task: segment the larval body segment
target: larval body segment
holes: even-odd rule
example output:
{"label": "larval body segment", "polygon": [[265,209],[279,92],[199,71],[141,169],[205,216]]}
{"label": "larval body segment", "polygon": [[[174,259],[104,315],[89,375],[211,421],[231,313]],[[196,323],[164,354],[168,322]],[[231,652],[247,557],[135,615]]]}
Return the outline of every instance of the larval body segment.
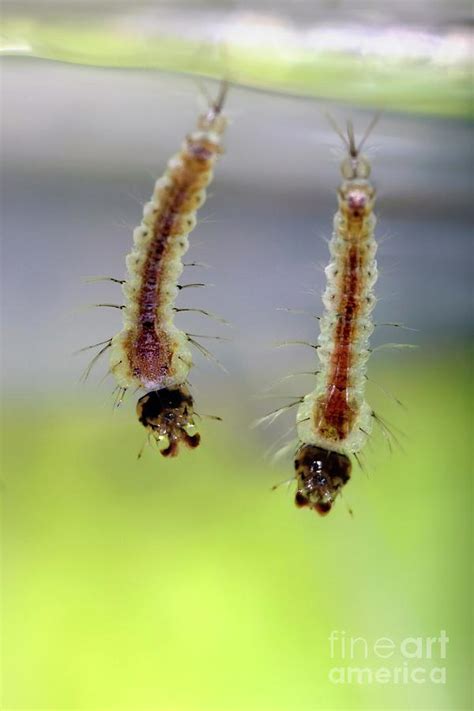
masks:
{"label": "larval body segment", "polygon": [[[164,176],[157,180],[150,201],[145,204],[141,223],[133,232],[134,247],[126,259],[128,276],[123,288],[125,303],[123,310],[123,328],[112,340],[110,364],[118,383],[122,388],[141,387],[148,389],[168,388],[184,383],[192,366],[192,358],[187,335],[174,325],[175,302],[178,291],[178,281],[183,269],[182,259],[189,246],[188,235],[196,225],[196,211],[206,200],[206,188],[212,179],[214,159],[221,152],[220,137],[224,124],[220,121],[219,130],[199,130],[191,134],[183,144],[181,151],[170,159]],[[147,367],[147,358],[137,357],[147,342],[151,345],[150,356],[155,359],[155,366]],[[139,339],[145,325],[149,332],[148,337]],[[160,367],[156,367],[156,362],[161,361]]]}
{"label": "larval body segment", "polygon": [[[332,260],[325,270],[327,283],[323,298],[325,312],[320,321],[320,333],[318,339],[318,356],[320,363],[317,375],[315,389],[305,397],[299,408],[297,416],[299,440],[345,454],[358,452],[364,445],[372,427],[372,410],[364,399],[366,366],[370,354],[369,339],[373,329],[371,314],[376,302],[373,290],[377,277],[377,265],[375,257],[377,247],[374,236],[375,216],[371,213],[361,220],[357,214],[355,220],[351,215],[351,211],[340,195],[340,208],[334,217],[334,231],[329,246]],[[330,390],[337,387],[333,380],[337,372],[337,357],[347,353],[343,365],[347,371],[343,386],[347,409],[352,412],[350,427],[343,433],[321,426],[321,417],[324,421],[324,402],[330,395]],[[356,190],[368,197],[373,191],[368,181],[344,181],[341,194]],[[340,326],[341,319],[350,317],[352,321],[351,327],[346,329],[350,338],[344,341],[344,330]],[[354,183],[349,189],[348,182]]]}
{"label": "larval body segment", "polygon": [[127,278],[123,285],[125,303],[123,307],[123,328],[110,342],[110,369],[118,382],[120,402],[126,389],[144,389],[145,393],[138,401],[136,409],[139,421],[159,444],[166,442],[167,446],[160,450],[163,456],[174,457],[180,450],[180,444],[194,449],[200,442],[194,419],[194,401],[188,384],[188,375],[193,363],[189,343],[202,347],[174,324],[174,317],[177,310],[175,303],[180,286],[178,282],[183,270],[182,259],[189,247],[188,236],[196,224],[196,212],[206,199],[206,189],[213,176],[213,168],[217,157],[221,152],[221,137],[228,122],[222,112],[227,83],[222,81],[216,101],[209,104],[208,112],[199,117],[196,131],[187,136],[180,151],[169,160],[164,176],[157,180],[151,197],[144,207],[141,223],[133,232],[133,248],[126,258]]}

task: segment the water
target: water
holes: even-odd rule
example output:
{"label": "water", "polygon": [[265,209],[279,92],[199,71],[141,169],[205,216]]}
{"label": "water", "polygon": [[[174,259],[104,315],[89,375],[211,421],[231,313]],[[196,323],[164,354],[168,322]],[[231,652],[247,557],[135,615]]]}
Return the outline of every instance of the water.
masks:
{"label": "water", "polygon": [[[215,351],[231,373],[226,377],[201,360],[192,378],[203,410],[225,415],[224,425],[204,425],[204,446],[168,467],[151,451],[138,468],[134,456],[143,441],[130,404],[112,418],[108,409],[110,383],[77,387],[82,361],[70,357],[73,350],[113,335],[121,320],[116,311],[79,311],[81,304],[121,298],[113,284],[85,285],[80,278],[97,273],[121,277],[133,230],[155,179],[195,121],[197,86],[188,77],[143,70],[107,69],[14,58],[5,61],[3,84],[3,377],[9,420],[5,442],[6,541],[5,546],[5,700],[7,708],[260,709],[468,708],[469,632],[468,628],[470,485],[467,444],[469,409],[467,398],[472,206],[472,145],[469,125],[459,120],[385,112],[370,141],[374,180],[377,184],[381,271],[376,321],[402,322],[420,331],[406,334],[379,332],[374,342],[406,340],[420,344],[420,352],[375,357],[370,374],[407,403],[408,413],[373,395],[408,434],[403,451],[390,455],[379,441],[369,459],[369,480],[357,472],[346,495],[356,513],[352,521],[342,506],[325,522],[296,511],[284,490],[270,496],[269,486],[292,473],[289,462],[273,467],[260,457],[277,433],[251,433],[248,423],[266,407],[254,397],[273,377],[313,366],[311,352],[274,352],[272,342],[288,338],[315,339],[314,321],[275,310],[287,306],[318,312],[325,278],[316,265],[329,259],[323,237],[330,234],[338,174],[338,140],[322,113],[329,109],[341,122],[351,116],[360,132],[371,121],[373,109],[233,88],[227,105],[232,121],[210,198],[191,237],[191,257],[214,266],[205,276],[214,288],[180,296],[182,304],[217,310],[234,324],[231,343],[216,343]],[[434,661],[447,669],[447,683],[333,684],[330,669],[348,662],[331,656],[328,639],[334,629],[369,640],[437,636],[445,629],[450,638],[447,659]],[[390,661],[357,653],[357,666],[413,665],[398,650]],[[430,670],[434,663],[424,656],[418,664]],[[198,332],[217,333],[212,321]]]}
{"label": "water", "polygon": [[[81,306],[114,293],[107,285],[84,286],[80,278],[95,274],[123,275],[123,255],[129,250],[130,234],[154,181],[194,121],[198,103],[196,85],[187,78],[147,72],[113,71],[13,59],[6,67],[4,83],[4,206],[6,319],[3,327],[8,347],[3,371],[9,383],[38,388],[29,342],[43,342],[41,372],[45,387],[71,379],[78,365],[67,355],[82,344],[101,340],[117,327],[119,319],[116,313],[74,313]],[[193,255],[214,265],[208,280],[216,286],[206,294],[187,294],[186,298],[210,307],[216,300],[238,330],[232,356],[251,370],[265,368],[270,344],[298,327],[309,336],[312,323],[302,323],[274,310],[280,306],[319,309],[319,299],[308,290],[322,291],[324,279],[316,264],[327,262],[327,249],[322,237],[330,235],[338,176],[339,141],[322,113],[328,109],[342,121],[350,114],[362,132],[373,114],[331,104],[233,89],[227,106],[232,120],[212,196],[203,211],[201,224],[193,235]],[[470,289],[469,282],[471,203],[471,146],[469,125],[459,122],[386,114],[377,127],[369,151],[378,192],[381,279],[379,285],[378,321],[399,322],[421,330],[416,342],[442,346],[468,337]],[[41,303],[41,313],[31,320],[31,303]]]}

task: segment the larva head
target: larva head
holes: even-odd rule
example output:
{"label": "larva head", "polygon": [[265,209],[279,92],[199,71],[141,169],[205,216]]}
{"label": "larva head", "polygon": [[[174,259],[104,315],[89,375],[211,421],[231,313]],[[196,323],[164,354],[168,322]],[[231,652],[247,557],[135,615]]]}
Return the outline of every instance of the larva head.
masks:
{"label": "larva head", "polygon": [[174,388],[168,388],[152,391],[140,398],[137,404],[137,411],[138,419],[149,432],[160,442],[166,439],[168,443],[167,447],[160,452],[164,456],[177,456],[179,449],[179,444],[183,443],[191,448],[198,447],[200,440],[200,435],[196,433],[193,415],[193,399],[186,386],[178,386]]}
{"label": "larva head", "polygon": [[350,478],[351,464],[349,458],[345,455],[313,445],[305,444],[300,447],[295,459],[295,469],[298,488],[295,497],[295,502],[298,507],[303,507],[307,506],[321,515],[327,514],[331,509],[337,495]]}

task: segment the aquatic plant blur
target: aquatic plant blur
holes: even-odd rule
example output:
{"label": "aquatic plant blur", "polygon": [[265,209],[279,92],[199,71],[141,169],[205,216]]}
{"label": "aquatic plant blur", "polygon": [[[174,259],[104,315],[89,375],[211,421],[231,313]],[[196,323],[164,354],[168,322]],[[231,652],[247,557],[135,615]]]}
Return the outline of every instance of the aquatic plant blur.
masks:
{"label": "aquatic plant blur", "polygon": [[[223,416],[222,424],[202,419],[202,446],[169,463],[151,448],[137,461],[144,434],[135,418],[133,398],[112,413],[112,380],[102,380],[104,364],[84,387],[76,382],[86,359],[70,357],[73,350],[113,335],[121,320],[115,310],[80,310],[81,304],[120,299],[114,284],[84,284],[80,277],[97,274],[121,275],[131,233],[156,176],[194,123],[198,91],[191,78],[154,71],[67,65],[35,58],[7,58],[3,65],[3,359],[3,709],[142,709],[192,711],[292,711],[320,709],[470,709],[471,647],[471,481],[469,435],[471,370],[469,292],[472,161],[466,95],[443,75],[443,101],[432,83],[425,113],[422,99],[410,106],[410,87],[397,86],[404,112],[386,111],[371,139],[370,157],[377,186],[381,272],[376,321],[405,323],[417,332],[379,327],[373,342],[406,341],[419,345],[418,351],[374,352],[370,368],[369,400],[390,422],[401,445],[390,452],[382,435],[375,438],[337,507],[326,520],[296,509],[285,485],[271,493],[272,485],[293,475],[290,459],[271,464],[262,454],[291,424],[292,416],[269,432],[250,429],[252,420],[281,402],[257,397],[275,377],[312,368],[312,350],[274,351],[271,343],[286,338],[315,339],[316,327],[312,317],[275,310],[286,306],[318,312],[324,276],[317,266],[329,258],[323,236],[330,234],[338,177],[339,143],[322,112],[329,110],[341,121],[350,116],[362,131],[378,106],[377,80],[369,73],[370,93],[342,105],[329,101],[270,94],[234,86],[227,103],[232,122],[210,200],[191,239],[191,258],[213,265],[203,276],[214,288],[180,296],[182,304],[218,310],[235,325],[228,334],[217,324],[181,319],[202,332],[232,336],[213,348],[230,373],[226,376],[198,357],[192,380],[199,411]],[[312,388],[312,378],[303,378],[274,392],[297,395]],[[438,640],[427,650],[426,638],[442,638],[444,629],[449,639],[444,656]],[[54,20],[45,13],[41,26],[54,32]],[[345,99],[334,74],[335,99]],[[65,34],[60,57],[67,60],[68,41]],[[28,23],[15,14],[16,32]]]}

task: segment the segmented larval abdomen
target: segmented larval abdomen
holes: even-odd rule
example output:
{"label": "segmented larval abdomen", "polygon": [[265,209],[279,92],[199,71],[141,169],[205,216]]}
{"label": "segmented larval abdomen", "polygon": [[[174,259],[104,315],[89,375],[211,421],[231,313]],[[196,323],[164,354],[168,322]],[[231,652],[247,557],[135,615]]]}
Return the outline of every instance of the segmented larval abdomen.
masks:
{"label": "segmented larval abdomen", "polygon": [[168,388],[185,382],[192,364],[192,358],[186,334],[174,325],[175,301],[178,291],[178,280],[183,270],[182,257],[188,249],[188,235],[196,223],[196,211],[206,199],[205,189],[212,177],[212,170],[216,155],[220,152],[219,135],[214,132],[198,131],[189,136],[179,153],[170,160],[164,177],[158,180],[151,200],[145,205],[142,222],[134,231],[134,248],[127,258],[128,277],[123,287],[126,303],[123,309],[124,329],[112,339],[111,368],[120,386],[127,388],[132,386],[150,389]]}
{"label": "segmented larval abdomen", "polygon": [[320,363],[315,390],[304,398],[297,415],[299,439],[303,442],[346,454],[360,451],[372,427],[372,410],[364,399],[366,362],[369,356],[368,341],[373,328],[370,314],[375,303],[373,288],[377,275],[375,256],[376,248],[373,232],[375,221],[372,212],[373,190],[366,180],[354,185],[343,184],[340,194],[340,208],[335,217],[334,224],[335,229],[330,245],[333,260],[326,269],[327,287],[323,297],[326,310],[321,322],[318,352]]}

